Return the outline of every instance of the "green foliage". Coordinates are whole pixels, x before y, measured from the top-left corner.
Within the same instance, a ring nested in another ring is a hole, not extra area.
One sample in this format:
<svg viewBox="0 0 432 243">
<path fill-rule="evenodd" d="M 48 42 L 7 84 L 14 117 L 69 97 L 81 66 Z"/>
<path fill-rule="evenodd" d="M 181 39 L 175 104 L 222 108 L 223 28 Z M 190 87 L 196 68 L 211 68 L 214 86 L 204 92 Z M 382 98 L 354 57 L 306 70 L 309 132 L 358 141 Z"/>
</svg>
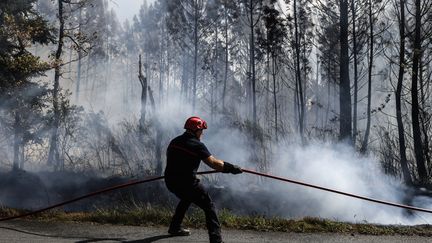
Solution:
<svg viewBox="0 0 432 243">
<path fill-rule="evenodd" d="M 37 143 L 41 141 L 40 132 L 44 119 L 43 111 L 48 93 L 47 87 L 36 82 L 34 78 L 42 75 L 51 67 L 48 63 L 41 61 L 39 57 L 33 55 L 28 49 L 32 45 L 37 44 L 47 44 L 51 42 L 53 38 L 52 31 L 45 20 L 34 11 L 33 6 L 37 0 L 21 0 L 19 1 L 2 1 L 0 4 L 0 101 L 1 103 L 0 110 L 5 111 L 0 118 L 1 123 L 14 129 L 7 134 L 8 138 L 13 136 L 14 152 L 14 168 L 18 168 L 22 166 L 24 158 L 19 158 L 18 154 L 24 150 L 25 144 L 33 140 Z"/>
<path fill-rule="evenodd" d="M 49 67 L 47 63 L 40 61 L 40 59 L 29 52 L 27 48 L 36 43 L 43 44 L 51 43 L 53 38 L 52 31 L 45 20 L 32 10 L 32 6 L 35 0 L 9 1 L 0 3 L 0 71 L 0 94 L 4 94 L 7 89 L 17 87 L 26 82 L 30 82 L 30 78 L 42 75 Z"/>
<path fill-rule="evenodd" d="M 282 17 L 281 13 L 277 10 L 275 5 L 265 5 L 263 8 L 263 18 L 265 29 L 258 29 L 257 32 L 258 38 L 258 42 L 262 49 L 273 57 L 280 56 L 284 55 L 283 50 L 283 45 L 288 35 L 287 30 L 287 26 L 286 22 Z"/>
</svg>

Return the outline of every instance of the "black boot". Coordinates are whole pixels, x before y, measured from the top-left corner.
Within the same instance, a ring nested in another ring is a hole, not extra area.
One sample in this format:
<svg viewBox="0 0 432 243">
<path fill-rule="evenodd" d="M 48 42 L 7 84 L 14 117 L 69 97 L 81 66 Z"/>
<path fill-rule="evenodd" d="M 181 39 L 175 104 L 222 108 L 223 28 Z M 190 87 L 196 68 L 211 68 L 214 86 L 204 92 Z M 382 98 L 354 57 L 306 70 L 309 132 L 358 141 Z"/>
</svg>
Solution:
<svg viewBox="0 0 432 243">
<path fill-rule="evenodd" d="M 180 228 L 176 229 L 169 229 L 168 232 L 171 236 L 188 236 L 190 235 L 190 231 L 187 229 Z"/>
</svg>

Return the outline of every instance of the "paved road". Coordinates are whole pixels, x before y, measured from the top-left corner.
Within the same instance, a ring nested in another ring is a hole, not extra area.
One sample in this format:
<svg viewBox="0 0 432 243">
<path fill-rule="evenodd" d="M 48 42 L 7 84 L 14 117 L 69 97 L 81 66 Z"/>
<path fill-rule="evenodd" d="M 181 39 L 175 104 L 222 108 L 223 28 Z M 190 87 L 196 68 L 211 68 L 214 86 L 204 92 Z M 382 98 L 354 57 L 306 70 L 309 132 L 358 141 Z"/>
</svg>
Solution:
<svg viewBox="0 0 432 243">
<path fill-rule="evenodd" d="M 192 231 L 192 235 L 188 237 L 169 237 L 166 233 L 166 228 L 156 227 L 120 226 L 93 224 L 89 223 L 59 222 L 19 221 L 11 221 L 7 222 L 0 222 L 0 242 L 54 242 L 58 243 L 69 242 L 81 243 L 92 242 L 122 242 L 144 243 L 155 242 L 160 243 L 173 242 L 208 242 L 206 231 L 198 229 Z M 275 242 L 329 242 L 334 243 L 357 242 L 397 243 L 408 242 L 432 242 L 432 238 L 413 236 L 376 236 L 333 234 L 309 234 L 266 232 L 245 231 L 231 230 L 224 230 L 223 234 L 225 242 L 241 242 L 252 243 Z"/>
</svg>

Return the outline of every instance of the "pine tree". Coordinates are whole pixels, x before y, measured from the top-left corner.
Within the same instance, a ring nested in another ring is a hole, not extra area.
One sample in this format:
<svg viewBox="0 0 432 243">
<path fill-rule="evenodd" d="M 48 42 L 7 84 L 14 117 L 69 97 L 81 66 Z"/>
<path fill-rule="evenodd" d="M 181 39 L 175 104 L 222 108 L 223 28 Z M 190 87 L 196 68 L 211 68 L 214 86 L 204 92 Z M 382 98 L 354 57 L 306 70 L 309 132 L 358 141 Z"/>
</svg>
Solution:
<svg viewBox="0 0 432 243">
<path fill-rule="evenodd" d="M 48 91 L 47 87 L 36 82 L 35 78 L 41 75 L 49 69 L 49 65 L 32 54 L 28 49 L 33 43 L 46 44 L 51 43 L 53 39 L 52 32 L 47 23 L 34 9 L 35 0 L 27 0 L 23 1 L 0 1 L 0 109 L 4 111 L 6 116 L 1 118 L 12 127 L 14 152 L 13 169 L 23 169 L 24 159 L 24 151 L 26 143 L 32 142 L 41 142 L 40 132 L 44 121 L 43 109 L 45 107 Z"/>
</svg>

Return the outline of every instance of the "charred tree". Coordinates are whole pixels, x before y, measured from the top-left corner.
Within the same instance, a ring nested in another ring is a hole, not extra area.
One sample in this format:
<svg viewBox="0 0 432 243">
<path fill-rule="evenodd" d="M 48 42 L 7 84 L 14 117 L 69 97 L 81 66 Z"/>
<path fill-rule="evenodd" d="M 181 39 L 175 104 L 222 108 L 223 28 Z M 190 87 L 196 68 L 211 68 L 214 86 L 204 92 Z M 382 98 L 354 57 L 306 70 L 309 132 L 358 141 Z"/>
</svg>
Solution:
<svg viewBox="0 0 432 243">
<path fill-rule="evenodd" d="M 347 141 L 352 144 L 352 115 L 351 117 L 352 109 L 351 101 L 350 82 L 349 73 L 348 36 L 348 0 L 340 0 L 340 14 L 339 18 L 340 36 L 340 57 L 339 64 L 340 68 L 339 93 L 339 99 L 340 113 L 339 117 L 340 121 L 340 129 L 339 140 Z"/>
<path fill-rule="evenodd" d="M 20 123 L 20 118 L 17 110 L 14 115 L 14 124 L 13 128 L 14 132 L 14 138 L 13 149 L 14 153 L 13 160 L 13 170 L 17 170 L 20 169 L 20 163 L 19 154 L 20 146 L 22 142 L 22 137 Z"/>
<path fill-rule="evenodd" d="M 368 2 L 368 6 L 369 14 L 368 12 L 369 22 L 369 50 L 368 73 L 368 80 L 367 103 L 367 112 L 366 110 L 367 118 L 367 123 L 364 137 L 360 151 L 360 152 L 365 153 L 367 150 L 368 143 L 370 131 L 371 121 L 371 112 L 372 80 L 372 75 L 374 56 L 374 18 L 372 10 L 372 1 L 370 0 Z"/>
<path fill-rule="evenodd" d="M 274 107 L 274 114 L 275 138 L 276 142 L 277 142 L 279 138 L 277 137 L 279 136 L 278 131 L 279 131 L 278 126 L 278 112 L 277 93 L 277 82 L 276 82 L 278 70 L 277 61 L 275 57 L 273 57 L 272 60 L 272 74 L 273 86 L 272 91 Z"/>
<path fill-rule="evenodd" d="M 420 81 L 419 79 L 420 89 L 420 102 L 421 112 L 419 116 L 421 125 L 422 136 L 423 140 L 423 148 L 424 152 L 425 162 L 426 165 L 430 165 L 430 157 L 429 152 L 430 154 L 429 136 L 428 131 L 430 127 L 431 116 L 430 116 L 426 110 L 428 106 L 427 101 L 427 97 L 426 93 L 430 93 L 429 92 L 425 90 L 428 88 L 424 86 L 428 85 L 424 83 L 428 82 L 424 80 L 424 71 L 426 67 L 427 63 L 424 63 L 422 56 L 421 59 L 419 67 L 420 71 L 419 72 Z"/>
<path fill-rule="evenodd" d="M 80 90 L 81 78 L 82 70 L 81 72 L 82 66 L 82 62 L 83 54 L 81 48 L 79 47 L 77 51 L 78 51 L 78 55 L 77 72 L 76 89 L 75 98 L 77 102 L 79 99 Z M 79 9 L 78 24 L 78 32 L 81 33 L 82 26 L 82 8 Z"/>
<path fill-rule="evenodd" d="M 65 31 L 65 18 L 63 15 L 63 0 L 58 0 L 58 11 L 59 29 L 58 36 L 57 49 L 55 53 L 54 81 L 53 94 L 53 112 L 51 132 L 50 143 L 48 158 L 48 165 L 54 165 L 56 169 L 60 169 L 63 166 L 58 164 L 59 162 L 58 139 L 59 139 L 58 132 L 60 124 L 60 117 L 59 96 L 59 92 L 60 88 L 59 85 L 59 81 L 61 74 L 61 58 L 63 50 Z"/>
<path fill-rule="evenodd" d="M 197 79 L 198 51 L 199 39 L 198 34 L 198 30 L 199 10 L 199 2 L 200 0 L 194 0 L 193 2 L 194 12 L 194 16 L 193 39 L 194 53 L 193 55 L 194 59 L 193 76 L 192 105 L 193 113 L 195 110 L 196 102 L 196 98 L 197 92 L 196 94 L 197 86 Z M 202 1 L 201 0 L 201 5 L 202 5 Z"/>
<path fill-rule="evenodd" d="M 257 118 L 256 97 L 256 89 L 255 68 L 255 47 L 254 24 L 253 11 L 254 7 L 253 4 L 253 0 L 250 0 L 249 3 L 250 3 L 249 7 L 250 23 L 250 59 L 251 75 L 252 95 L 252 100 L 253 118 L 253 122 L 255 126 L 257 123 Z"/>
<path fill-rule="evenodd" d="M 181 53 L 183 54 L 181 60 L 182 63 L 181 68 L 182 72 L 181 77 L 181 91 L 180 91 L 184 100 L 188 100 L 189 96 L 189 69 L 189 62 L 187 54 L 185 52 Z"/>
<path fill-rule="evenodd" d="M 421 8 L 422 4 L 421 0 L 415 0 L 415 19 L 414 38 L 414 42 L 412 58 L 412 68 L 411 91 L 411 101 L 412 103 L 411 112 L 413 135 L 414 146 L 414 150 L 417 168 L 418 173 L 420 182 L 427 183 L 428 175 L 426 167 L 422 141 L 422 137 L 420 125 L 419 114 L 420 111 L 418 93 L 419 69 L 419 65 L 422 51 L 421 40 L 421 23 L 422 17 Z"/>
<path fill-rule="evenodd" d="M 251 87 L 252 109 L 252 116 L 253 126 L 257 126 L 257 116 L 256 93 L 256 75 L 255 52 L 255 27 L 259 21 L 259 17 L 254 18 L 254 12 L 260 2 L 260 1 L 249 0 L 247 4 L 247 9 L 248 13 L 250 34 L 249 39 L 249 60 L 250 76 L 249 78 Z"/>
<path fill-rule="evenodd" d="M 301 43 L 300 42 L 301 38 L 300 38 L 298 22 L 298 17 L 297 0 L 294 0 L 293 3 L 294 26 L 294 39 L 295 59 L 296 57 L 295 66 L 296 80 L 297 102 L 298 108 L 297 106 L 299 117 L 298 121 L 299 123 L 299 133 L 303 144 L 304 142 L 304 128 L 305 106 L 305 101 L 303 89 L 302 73 L 300 65 L 301 63 L 301 52 L 300 47 Z"/>
<path fill-rule="evenodd" d="M 215 25 L 215 29 L 214 44 L 215 45 L 214 50 L 214 63 L 212 69 L 214 80 L 211 90 L 211 114 L 210 112 L 212 122 L 214 119 L 215 114 L 215 110 L 217 110 L 218 104 L 217 99 L 218 101 L 218 96 L 217 94 L 219 82 L 219 68 L 218 63 L 219 65 L 218 58 L 219 59 L 218 38 L 218 27 L 219 26 Z"/>
<path fill-rule="evenodd" d="M 148 91 L 151 105 L 153 113 L 154 119 L 154 125 L 156 129 L 155 146 L 155 161 L 156 165 L 155 170 L 155 175 L 162 175 L 163 171 L 162 160 L 162 140 L 163 132 L 161 127 L 161 123 L 159 121 L 156 111 L 156 105 L 154 99 L 153 92 L 150 86 L 148 86 Z"/>
<path fill-rule="evenodd" d="M 138 78 L 140 82 L 142 88 L 141 95 L 141 107 L 140 111 L 139 128 L 140 132 L 143 133 L 145 128 L 146 111 L 147 93 L 147 88 L 148 86 L 147 81 L 147 77 L 144 77 L 142 70 L 142 66 L 141 55 L 139 55 L 139 71 Z"/>
<path fill-rule="evenodd" d="M 354 85 L 353 104 L 353 137 L 352 139 L 354 146 L 356 142 L 357 132 L 357 113 L 358 91 L 358 50 L 359 48 L 357 44 L 357 32 L 356 28 L 357 18 L 355 4 L 356 0 L 351 0 L 352 23 L 352 28 L 353 56 L 353 61 L 354 77 L 353 81 Z"/>
<path fill-rule="evenodd" d="M 400 157 L 400 163 L 404 180 L 407 185 L 412 185 L 412 180 L 408 166 L 408 163 L 406 153 L 406 147 L 405 136 L 402 111 L 402 104 L 401 106 L 402 98 L 402 92 L 405 69 L 406 64 L 405 57 L 405 19 L 406 21 L 405 12 L 405 0 L 400 0 L 399 3 L 399 34 L 400 38 L 399 47 L 399 67 L 397 83 L 395 94 L 396 110 L 396 114 L 398 133 L 398 141 Z"/>
<path fill-rule="evenodd" d="M 222 94 L 222 111 L 225 112 L 226 110 L 225 105 L 226 95 L 227 81 L 228 77 L 229 59 L 229 52 L 228 33 L 228 12 L 226 4 L 224 6 L 224 22 L 225 20 L 224 29 L 224 40 L 225 44 L 224 53 L 224 61 L 225 59 L 224 72 L 223 87 Z"/>
</svg>

